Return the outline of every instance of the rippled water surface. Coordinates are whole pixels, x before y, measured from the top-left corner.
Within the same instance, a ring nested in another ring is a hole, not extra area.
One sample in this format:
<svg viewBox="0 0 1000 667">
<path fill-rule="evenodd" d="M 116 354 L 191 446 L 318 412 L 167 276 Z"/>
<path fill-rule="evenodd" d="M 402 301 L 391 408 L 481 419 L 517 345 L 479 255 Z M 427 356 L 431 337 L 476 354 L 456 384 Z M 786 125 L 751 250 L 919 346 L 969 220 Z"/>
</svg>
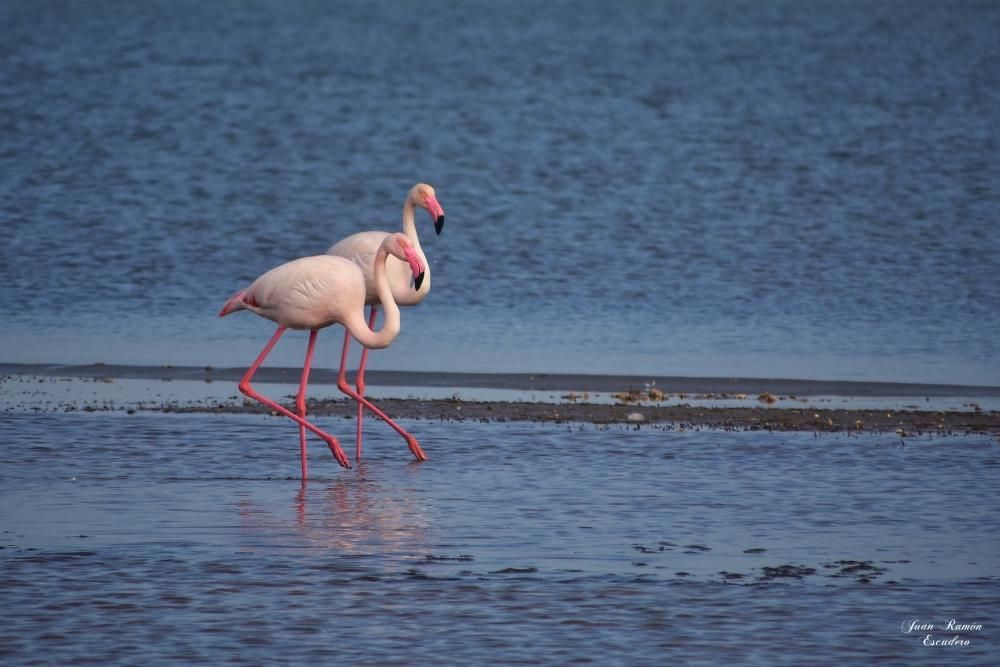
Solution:
<svg viewBox="0 0 1000 667">
<path fill-rule="evenodd" d="M 403 444 L 386 428 L 371 424 L 364 464 L 354 471 L 340 471 L 324 448 L 313 443 L 309 484 L 299 484 L 295 430 L 287 421 L 262 416 L 139 415 L 0 415 L 0 603 L 5 611 L 0 656 L 15 665 L 41 659 L 55 663 L 306 662 L 397 664 L 571 663 L 620 664 L 721 664 L 988 664 L 1000 646 L 994 620 L 1000 607 L 996 441 L 977 437 L 898 440 L 895 436 L 851 437 L 548 425 L 410 422 L 432 460 L 412 465 Z M 986 626 L 963 634 L 968 646 L 923 647 L 923 633 L 902 633 L 901 624 L 911 618 L 944 625 L 949 619 Z M 350 433 L 350 421 L 320 420 L 336 433 Z"/>
<path fill-rule="evenodd" d="M 435 184 L 449 220 L 441 238 L 421 219 L 435 290 L 422 307 L 404 313 L 404 335 L 372 364 L 405 369 L 568 371 L 903 380 L 993 384 L 1000 375 L 1000 249 L 994 228 L 1000 203 L 997 123 L 1000 104 L 1000 5 L 989 3 L 632 2 L 617 8 L 601 2 L 156 2 L 44 3 L 10 0 L 0 13 L 0 274 L 6 310 L 0 336 L 6 361 L 248 364 L 271 328 L 247 314 L 215 320 L 221 301 L 264 270 L 296 256 L 322 252 L 336 239 L 364 228 L 396 228 L 403 196 L 418 179 Z M 276 363 L 298 363 L 303 345 L 288 343 L 275 352 Z M 336 365 L 336 344 L 320 347 L 320 365 Z"/>
</svg>

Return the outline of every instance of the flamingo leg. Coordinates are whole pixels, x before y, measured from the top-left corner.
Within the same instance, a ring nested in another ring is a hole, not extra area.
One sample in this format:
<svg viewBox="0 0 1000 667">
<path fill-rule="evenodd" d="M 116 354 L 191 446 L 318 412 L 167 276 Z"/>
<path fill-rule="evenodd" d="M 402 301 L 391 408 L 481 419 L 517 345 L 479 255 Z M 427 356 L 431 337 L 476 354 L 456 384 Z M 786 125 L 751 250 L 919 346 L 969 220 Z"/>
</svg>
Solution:
<svg viewBox="0 0 1000 667">
<path fill-rule="evenodd" d="M 385 422 L 405 439 L 411 452 L 418 461 L 424 461 L 428 459 L 416 439 L 390 418 L 381 410 L 353 389 L 346 380 L 346 365 L 350 339 L 349 333 L 345 338 L 337 384 L 340 391 L 362 404 Z"/>
<path fill-rule="evenodd" d="M 298 392 L 296 396 L 296 402 L 297 414 L 304 419 L 306 416 L 306 408 L 305 395 L 318 332 L 317 330 L 311 330 L 304 364 Z M 307 470 L 308 466 L 307 459 L 306 427 L 299 423 L 300 447 L 300 453 L 302 473 L 302 480 L 307 479 Z"/>
<path fill-rule="evenodd" d="M 279 326 L 277 330 L 253 364 L 247 371 L 239 383 L 239 389 L 243 394 L 288 417 L 295 421 L 300 425 L 312 431 L 326 442 L 330 448 L 333 455 L 344 468 L 351 468 L 350 463 L 335 437 L 323 431 L 302 417 L 298 416 L 272 400 L 264 396 L 252 388 L 250 381 L 285 330 L 285 326 Z"/>
<path fill-rule="evenodd" d="M 356 389 L 358 394 L 363 397 L 365 396 L 365 384 L 364 377 L 369 349 L 362 346 L 362 353 L 359 367 L 356 378 Z M 356 461 L 361 461 L 363 426 L 363 417 L 364 405 L 358 401 L 357 408 Z M 370 306 L 370 315 L 368 323 L 369 329 L 374 330 L 377 314 L 377 308 L 374 304 Z M 346 333 L 348 337 L 351 335 Z"/>
</svg>

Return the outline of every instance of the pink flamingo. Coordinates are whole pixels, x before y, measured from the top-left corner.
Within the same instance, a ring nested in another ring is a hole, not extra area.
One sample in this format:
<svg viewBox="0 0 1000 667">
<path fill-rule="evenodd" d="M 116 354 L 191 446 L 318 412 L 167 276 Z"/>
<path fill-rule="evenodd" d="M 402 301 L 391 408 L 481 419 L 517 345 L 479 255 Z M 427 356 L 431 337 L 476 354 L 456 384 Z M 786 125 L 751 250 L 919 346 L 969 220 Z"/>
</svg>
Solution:
<svg viewBox="0 0 1000 667">
<path fill-rule="evenodd" d="M 418 182 L 409 192 L 404 203 L 402 217 L 402 228 L 425 267 L 425 276 L 422 286 L 416 290 L 410 289 L 410 278 L 406 271 L 405 265 L 391 258 L 386 265 L 389 284 L 395 303 L 401 306 L 411 306 L 419 304 L 430 291 L 431 277 L 430 266 L 421 248 L 414 220 L 414 211 L 416 207 L 424 208 L 431 215 L 437 235 L 441 233 L 444 223 L 444 210 L 438 202 L 433 186 Z M 378 231 L 367 231 L 354 234 L 339 241 L 328 250 L 327 254 L 346 258 L 356 263 L 364 271 L 366 292 L 365 303 L 370 306 L 368 327 L 374 327 L 377 314 L 377 305 L 382 301 L 375 282 L 373 260 L 380 244 L 390 232 Z M 344 392 L 350 394 L 346 378 L 346 365 L 351 333 L 345 331 L 338 386 Z M 357 413 L 356 460 L 361 460 L 364 405 L 372 405 L 366 401 L 358 401 Z M 364 398 L 365 388 L 364 380 L 368 351 L 367 346 L 362 352 L 359 368 L 356 377 L 356 394 Z M 392 425 L 404 438 L 418 460 L 427 460 L 416 440 L 408 433 Z"/>
<path fill-rule="evenodd" d="M 420 290 L 425 270 L 423 261 L 405 234 L 395 233 L 386 236 L 381 240 L 373 261 L 374 284 L 386 313 L 383 328 L 377 332 L 367 325 L 364 314 L 366 295 L 364 273 L 355 263 L 341 257 L 326 255 L 301 258 L 281 265 L 261 275 L 247 288 L 238 292 L 227 301 L 219 312 L 220 318 L 238 310 L 249 310 L 278 324 L 277 330 L 239 384 L 241 393 L 298 422 L 300 429 L 300 454 L 303 481 L 307 478 L 306 428 L 327 442 L 333 455 L 342 466 L 350 469 L 350 463 L 335 437 L 320 429 L 305 419 L 305 392 L 319 329 L 339 323 L 366 348 L 386 348 L 400 331 L 400 315 L 386 276 L 386 266 L 389 255 L 409 264 L 414 289 Z M 299 414 L 295 414 L 253 389 L 249 382 L 283 333 L 288 329 L 309 329 L 310 335 L 296 405 Z M 401 432 L 406 433 L 377 408 L 354 393 L 353 398 L 362 403 Z"/>
</svg>

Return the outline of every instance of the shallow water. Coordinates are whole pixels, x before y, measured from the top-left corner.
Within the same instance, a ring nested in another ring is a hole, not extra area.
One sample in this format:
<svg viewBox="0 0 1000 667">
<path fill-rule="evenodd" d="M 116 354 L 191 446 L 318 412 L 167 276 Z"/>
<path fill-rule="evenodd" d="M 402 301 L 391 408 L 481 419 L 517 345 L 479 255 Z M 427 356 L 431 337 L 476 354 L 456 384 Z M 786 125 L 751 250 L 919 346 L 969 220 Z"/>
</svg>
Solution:
<svg viewBox="0 0 1000 667">
<path fill-rule="evenodd" d="M 660 375 L 797 377 L 995 384 L 1000 374 L 1000 238 L 993 231 L 1000 206 L 997 118 L 1000 112 L 1000 5 L 993 3 L 634 2 L 619 12 L 600 2 L 528 2 L 148 3 L 114 2 L 63 6 L 14 0 L 0 7 L 0 284 L 4 285 L 3 361 L 238 365 L 250 362 L 270 333 L 270 325 L 245 314 L 217 321 L 217 308 L 234 291 L 277 262 L 320 251 L 358 228 L 397 228 L 402 197 L 417 179 L 436 184 L 449 221 L 439 239 L 421 219 L 435 290 L 421 307 L 405 313 L 403 336 L 372 365 L 398 369 L 648 373 Z M 339 331 L 322 336 L 317 364 L 337 365 Z M 274 362 L 288 367 L 302 361 L 304 340 L 278 347 Z"/>
<path fill-rule="evenodd" d="M 551 663 L 658 664 L 678 658 L 689 664 L 838 664 L 883 661 L 887 664 L 987 664 L 999 647 L 994 623 L 1000 603 L 996 440 L 976 437 L 921 439 L 642 429 L 555 425 L 405 422 L 420 438 L 432 461 L 412 465 L 404 445 L 383 426 L 370 422 L 364 463 L 356 471 L 339 470 L 324 446 L 312 443 L 309 484 L 299 484 L 295 429 L 285 420 L 255 416 L 14 414 L 0 417 L 0 601 L 7 614 L 0 632 L 0 655 L 11 662 L 222 662 L 231 659 L 257 664 L 318 659 L 381 664 Z M 986 626 L 964 634 L 969 646 L 925 647 L 922 633 L 903 633 L 899 626 L 910 618 L 943 625 L 950 619 Z M 349 420 L 319 420 L 335 433 L 351 433 Z"/>
</svg>

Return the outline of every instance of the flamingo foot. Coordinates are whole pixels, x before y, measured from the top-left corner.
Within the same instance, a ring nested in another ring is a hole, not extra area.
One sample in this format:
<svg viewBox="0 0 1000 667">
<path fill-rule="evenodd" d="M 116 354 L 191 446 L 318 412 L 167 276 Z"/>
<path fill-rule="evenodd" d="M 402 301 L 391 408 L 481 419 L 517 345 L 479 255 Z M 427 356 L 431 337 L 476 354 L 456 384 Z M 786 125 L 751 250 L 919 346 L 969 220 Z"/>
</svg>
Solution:
<svg viewBox="0 0 1000 667">
<path fill-rule="evenodd" d="M 331 436 L 327 441 L 327 443 L 334 457 L 343 468 L 351 469 L 351 466 L 344 452 L 336 439 Z"/>
<path fill-rule="evenodd" d="M 428 460 L 428 458 L 421 448 L 416 439 L 410 434 L 406 439 L 409 449 L 416 459 L 421 462 Z"/>
</svg>

